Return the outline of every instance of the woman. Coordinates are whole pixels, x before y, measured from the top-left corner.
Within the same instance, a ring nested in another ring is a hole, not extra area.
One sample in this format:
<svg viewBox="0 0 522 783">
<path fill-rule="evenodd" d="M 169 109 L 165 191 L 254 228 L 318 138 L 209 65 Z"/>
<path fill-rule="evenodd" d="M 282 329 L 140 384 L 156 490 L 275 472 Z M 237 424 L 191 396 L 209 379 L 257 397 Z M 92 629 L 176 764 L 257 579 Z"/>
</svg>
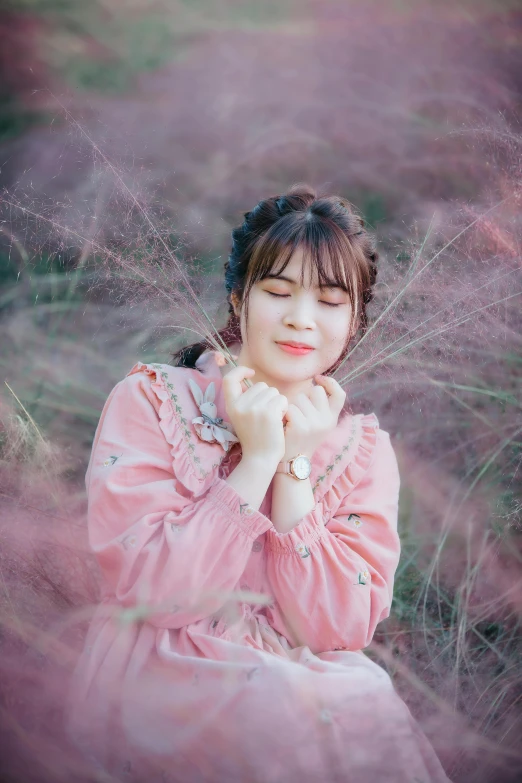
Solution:
<svg viewBox="0 0 522 783">
<path fill-rule="evenodd" d="M 206 340 L 178 352 L 172 365 L 137 364 L 110 394 L 100 418 L 87 475 L 89 537 L 105 579 L 106 595 L 93 620 L 74 679 L 71 701 L 71 729 L 78 743 L 113 774 L 139 780 L 264 781 L 373 780 L 440 782 L 448 780 L 433 750 L 394 689 L 389 675 L 361 651 L 371 642 L 377 624 L 389 615 L 400 544 L 397 529 L 399 472 L 388 433 L 381 429 L 374 413 L 351 415 L 343 388 L 331 377 L 358 333 L 364 333 L 378 255 L 362 220 L 344 199 L 317 196 L 308 186 L 297 186 L 283 196 L 262 200 L 235 230 L 225 276 L 231 318 L 220 336 L 237 361 L 234 368 Z"/>
</svg>

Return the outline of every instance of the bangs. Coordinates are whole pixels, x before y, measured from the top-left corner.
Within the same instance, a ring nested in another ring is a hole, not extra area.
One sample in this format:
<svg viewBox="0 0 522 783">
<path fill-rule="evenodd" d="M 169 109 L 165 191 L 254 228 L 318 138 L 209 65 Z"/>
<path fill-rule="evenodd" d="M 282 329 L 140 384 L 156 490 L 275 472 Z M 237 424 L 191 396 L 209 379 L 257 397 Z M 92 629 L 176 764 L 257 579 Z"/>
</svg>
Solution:
<svg viewBox="0 0 522 783">
<path fill-rule="evenodd" d="M 357 245 L 352 243 L 341 229 L 331 221 L 305 219 L 296 225 L 294 216 L 293 220 L 286 223 L 284 219 L 275 224 L 258 242 L 252 254 L 250 265 L 250 275 L 246 281 L 244 294 L 247 298 L 253 285 L 268 276 L 282 273 L 289 263 L 294 253 L 301 248 L 303 252 L 303 260 L 299 282 L 302 287 L 305 282 L 305 274 L 308 269 L 307 286 L 315 285 L 326 287 L 337 286 L 348 293 L 354 318 L 358 317 L 358 293 L 365 282 L 365 259 Z"/>
</svg>

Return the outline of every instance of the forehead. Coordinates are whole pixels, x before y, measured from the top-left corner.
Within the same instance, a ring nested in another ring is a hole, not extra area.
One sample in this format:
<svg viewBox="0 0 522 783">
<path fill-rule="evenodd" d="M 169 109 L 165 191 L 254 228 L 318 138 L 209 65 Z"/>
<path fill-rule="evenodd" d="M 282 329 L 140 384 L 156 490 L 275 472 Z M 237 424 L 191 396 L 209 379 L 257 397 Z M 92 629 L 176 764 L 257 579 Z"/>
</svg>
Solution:
<svg viewBox="0 0 522 783">
<path fill-rule="evenodd" d="M 308 256 L 302 247 L 298 247 L 292 254 L 283 271 L 282 268 L 282 260 L 278 260 L 267 274 L 268 277 L 277 276 L 281 275 L 296 281 L 298 285 L 301 283 L 301 275 L 303 275 L 303 286 L 318 287 L 320 283 L 318 271 L 308 253 Z M 332 267 L 328 254 L 321 259 L 324 266 L 324 273 L 327 279 L 331 284 L 335 284 L 335 276 L 332 271 Z"/>
</svg>

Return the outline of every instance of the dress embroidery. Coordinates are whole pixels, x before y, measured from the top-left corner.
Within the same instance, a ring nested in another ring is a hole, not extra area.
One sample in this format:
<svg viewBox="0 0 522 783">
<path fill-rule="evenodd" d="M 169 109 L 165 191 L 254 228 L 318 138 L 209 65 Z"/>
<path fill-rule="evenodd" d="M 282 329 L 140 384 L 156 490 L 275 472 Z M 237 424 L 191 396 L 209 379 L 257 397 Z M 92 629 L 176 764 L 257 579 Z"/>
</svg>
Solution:
<svg viewBox="0 0 522 783">
<path fill-rule="evenodd" d="M 308 548 L 303 542 L 299 542 L 295 547 L 296 552 L 300 555 L 301 558 L 305 558 L 310 556 L 311 554 Z"/>
<path fill-rule="evenodd" d="M 356 417 L 352 417 L 351 431 L 347 443 L 343 447 L 340 453 L 337 454 L 332 461 L 332 463 L 327 466 L 325 474 L 318 476 L 318 477 L 312 489 L 313 494 L 319 485 L 333 469 L 336 463 L 338 463 L 342 458 L 344 454 L 350 447 L 354 441 L 356 430 Z"/>
<path fill-rule="evenodd" d="M 367 581 L 370 577 L 370 572 L 366 569 L 363 571 L 358 573 L 358 581 L 353 584 L 358 585 L 366 585 Z"/>
<path fill-rule="evenodd" d="M 106 459 L 102 464 L 103 467 L 107 467 L 112 465 L 123 455 L 118 455 L 120 456 L 111 456 Z"/>
<path fill-rule="evenodd" d="M 178 396 L 174 392 L 174 385 L 170 382 L 168 373 L 162 369 L 162 365 L 154 363 L 149 365 L 160 376 L 169 395 L 174 415 L 186 440 L 188 452 L 196 470 L 199 474 L 200 478 L 204 479 L 208 477 L 210 472 L 200 466 L 201 458 L 194 453 L 196 447 L 192 441 L 192 432 L 187 426 L 187 419 L 182 416 L 182 409 L 178 402 Z M 211 470 L 220 466 L 220 461 L 215 461 L 211 467 Z"/>
<path fill-rule="evenodd" d="M 348 521 L 353 523 L 356 528 L 358 528 L 362 525 L 362 521 L 361 517 L 357 514 L 351 513 L 348 517 Z"/>
</svg>

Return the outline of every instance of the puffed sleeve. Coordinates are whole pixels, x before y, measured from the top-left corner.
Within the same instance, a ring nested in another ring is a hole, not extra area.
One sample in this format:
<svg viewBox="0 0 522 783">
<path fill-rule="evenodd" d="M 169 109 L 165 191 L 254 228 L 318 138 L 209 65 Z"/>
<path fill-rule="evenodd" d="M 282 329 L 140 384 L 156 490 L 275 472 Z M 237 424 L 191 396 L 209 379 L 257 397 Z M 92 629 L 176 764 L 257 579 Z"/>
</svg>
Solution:
<svg viewBox="0 0 522 783">
<path fill-rule="evenodd" d="M 176 452 L 164 437 L 147 376 L 140 372 L 127 377 L 113 389 L 104 407 L 95 437 L 86 479 L 87 485 L 89 542 L 99 562 L 105 580 L 106 592 L 124 607 L 147 607 L 146 616 L 148 621 L 160 628 L 179 628 L 214 613 L 227 599 L 220 592 L 233 590 L 245 568 L 254 540 L 271 526 L 271 520 L 253 508 L 223 479 L 217 477 L 199 497 L 188 491 L 176 475 L 186 463 L 186 455 Z M 178 440 L 178 449 L 183 448 L 182 441 Z"/>
<path fill-rule="evenodd" d="M 363 442 L 356 458 L 337 479 L 330 493 L 330 498 L 338 495 L 335 512 L 331 517 L 322 502 L 317 503 L 316 508 L 288 533 L 267 532 L 267 560 L 268 576 L 275 601 L 266 611 L 270 624 L 288 639 L 293 646 L 308 645 L 314 653 L 337 649 L 359 650 L 370 644 L 377 624 L 389 615 L 393 594 L 394 577 L 400 555 L 400 541 L 397 530 L 400 477 L 396 457 L 387 432 L 381 429 L 365 435 L 374 443 Z M 361 463 L 368 456 L 368 468 L 361 474 Z"/>
</svg>

